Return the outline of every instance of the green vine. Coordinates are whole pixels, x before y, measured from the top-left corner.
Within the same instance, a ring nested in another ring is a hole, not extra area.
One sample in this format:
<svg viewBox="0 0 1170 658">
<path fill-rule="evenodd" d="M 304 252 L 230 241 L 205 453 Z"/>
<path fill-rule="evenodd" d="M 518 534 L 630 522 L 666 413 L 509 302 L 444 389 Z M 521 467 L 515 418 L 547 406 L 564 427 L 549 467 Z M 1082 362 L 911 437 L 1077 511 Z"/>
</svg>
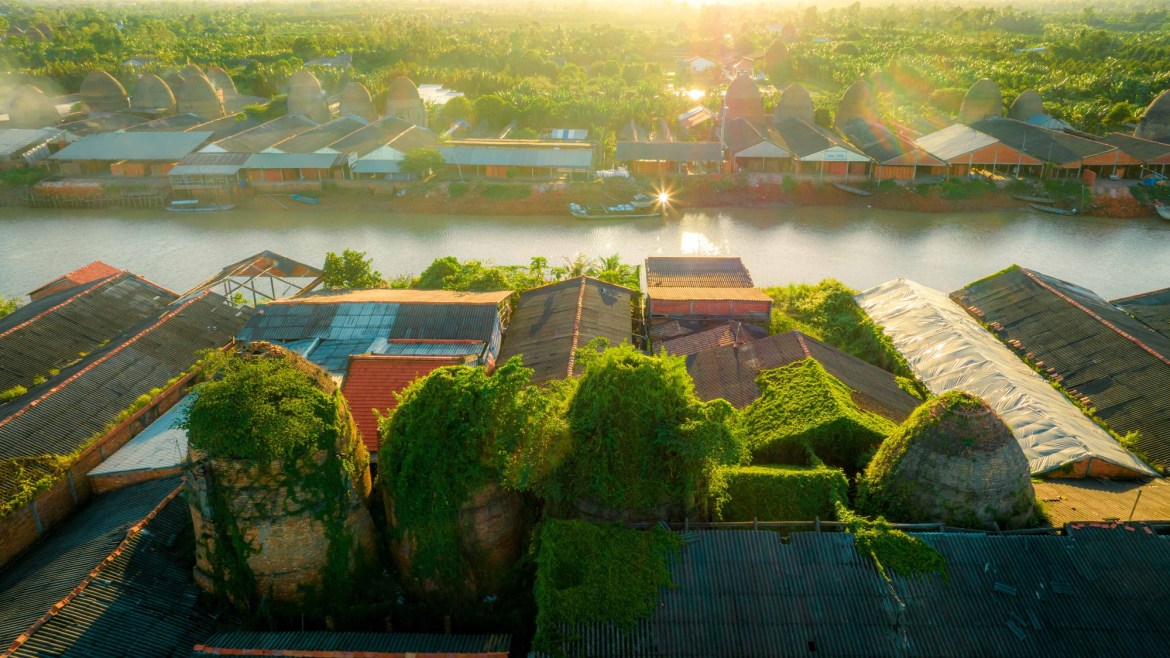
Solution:
<svg viewBox="0 0 1170 658">
<path fill-rule="evenodd" d="M 564 652 L 563 643 L 573 640 L 572 627 L 580 624 L 611 623 L 627 629 L 652 615 L 658 603 L 660 588 L 673 586 L 669 568 L 669 559 L 682 548 L 682 540 L 678 535 L 658 527 L 645 531 L 627 529 L 618 524 L 599 525 L 577 520 L 565 521 L 549 519 L 538 529 L 536 558 L 537 572 L 534 590 L 537 606 L 536 635 L 533 641 L 533 649 L 556 655 Z"/>
<path fill-rule="evenodd" d="M 836 508 L 838 518 L 847 524 L 847 529 L 853 536 L 856 550 L 871 559 L 883 577 L 889 580 L 891 571 L 905 578 L 920 574 L 937 574 L 948 580 L 946 561 L 936 549 L 917 538 L 895 529 L 881 516 L 872 521 L 854 513 L 838 502 Z"/>
<path fill-rule="evenodd" d="M 833 520 L 835 512 L 835 503 L 848 501 L 848 482 L 843 471 L 824 467 L 808 468 L 803 467 L 758 465 L 719 468 L 715 481 L 719 484 L 713 488 L 713 519 L 720 521 L 785 521 L 822 519 Z"/>
</svg>

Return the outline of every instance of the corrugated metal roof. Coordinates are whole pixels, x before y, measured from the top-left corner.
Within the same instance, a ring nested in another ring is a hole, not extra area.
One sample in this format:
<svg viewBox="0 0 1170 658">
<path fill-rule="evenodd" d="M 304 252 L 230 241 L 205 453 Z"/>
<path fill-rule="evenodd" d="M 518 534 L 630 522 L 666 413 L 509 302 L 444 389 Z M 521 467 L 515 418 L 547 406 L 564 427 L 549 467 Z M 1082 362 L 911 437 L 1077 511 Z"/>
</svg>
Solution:
<svg viewBox="0 0 1170 658">
<path fill-rule="evenodd" d="M 803 159 L 820 153 L 831 148 L 837 148 L 854 153 L 861 158 L 867 158 L 861 152 L 828 130 L 818 125 L 808 123 L 798 118 L 789 118 L 775 125 L 774 130 L 770 131 L 771 138 L 783 146 L 795 156 Z"/>
<path fill-rule="evenodd" d="M 914 144 L 943 161 L 949 161 L 998 142 L 996 138 L 962 124 L 957 124 L 918 138 Z"/>
<path fill-rule="evenodd" d="M 1159 290 L 1114 300 L 1111 303 L 1139 320 L 1155 331 L 1170 339 L 1170 288 Z"/>
<path fill-rule="evenodd" d="M 502 140 L 498 145 L 454 146 L 439 146 L 438 150 L 447 165 L 474 166 L 504 166 L 579 169 L 588 169 L 592 167 L 593 149 L 565 148 L 565 144 L 555 144 L 538 148 L 533 147 L 525 148 L 509 147 L 506 141 Z"/>
<path fill-rule="evenodd" d="M 63 455 L 75 451 L 142 395 L 190 369 L 197 359 L 196 351 L 224 346 L 247 320 L 252 309 L 232 307 L 221 295 L 207 292 L 191 298 L 180 299 L 126 332 L 46 384 L 30 389 L 29 393 L 0 408 L 0 459 L 51 454 Z"/>
<path fill-rule="evenodd" d="M 62 286 L 69 287 L 79 285 L 118 274 L 124 271 L 98 260 L 95 260 L 71 272 L 56 278 L 45 284 L 29 292 L 29 298 L 35 301 L 46 289 L 53 288 L 63 289 Z"/>
<path fill-rule="evenodd" d="M 508 653 L 511 643 L 510 635 L 451 635 L 404 633 L 328 632 L 260 632 L 236 631 L 216 634 L 200 644 L 207 649 L 196 648 L 191 656 L 225 655 L 212 649 L 244 649 L 278 651 L 365 652 L 404 654 L 447 654 L 472 657 L 488 653 Z"/>
<path fill-rule="evenodd" d="M 1170 611 L 1170 543 L 1142 526 L 1115 529 L 1079 528 L 1070 536 L 997 536 L 971 533 L 914 535 L 937 549 L 947 562 L 947 580 L 937 576 L 903 577 L 893 571 L 887 583 L 868 557 L 858 554 L 849 533 L 794 532 L 786 542 L 780 533 L 764 531 L 706 531 L 686 534 L 687 543 L 669 565 L 673 587 L 661 589 L 653 615 L 628 631 L 608 624 L 587 624 L 568 629 L 564 650 L 568 656 L 714 656 L 937 657 L 1046 657 L 1054 654 L 1079 657 L 1161 655 L 1170 638 L 1164 619 Z"/>
<path fill-rule="evenodd" d="M 72 139 L 70 135 L 65 131 L 53 128 L 41 128 L 39 129 L 0 129 L 0 158 L 8 158 L 14 155 L 22 153 L 36 146 L 61 139 L 61 140 Z"/>
<path fill-rule="evenodd" d="M 576 349 L 599 337 L 607 338 L 611 346 L 629 342 L 632 334 L 631 301 L 633 290 L 587 277 L 580 277 L 532 289 L 522 293 L 502 345 L 499 360 L 503 361 L 520 354 L 525 366 L 534 370 L 532 381 L 540 382 L 572 376 Z"/>
<path fill-rule="evenodd" d="M 300 114 L 288 114 L 235 134 L 219 141 L 213 145 L 228 153 L 258 153 L 281 141 L 317 126 L 315 122 Z"/>
<path fill-rule="evenodd" d="M 15 658 L 54 656 L 73 656 L 89 658 L 124 658 L 146 656 L 165 658 L 183 658 L 190 655 L 191 647 L 221 628 L 221 624 L 197 606 L 201 592 L 193 580 L 190 547 L 193 540 L 190 513 L 182 497 L 169 501 L 142 529 L 127 540 L 119 553 L 75 596 L 42 625 L 11 655 Z"/>
<path fill-rule="evenodd" d="M 0 320 L 0 390 L 6 390 L 18 383 L 31 388 L 34 377 L 50 378 L 50 369 L 59 370 L 117 337 L 136 323 L 152 316 L 176 298 L 174 294 L 132 274 L 123 272 L 42 297 Z"/>
<path fill-rule="evenodd" d="M 400 161 L 388 160 L 359 160 L 352 166 L 352 172 L 360 174 L 394 174 L 400 172 Z"/>
<path fill-rule="evenodd" d="M 275 302 L 273 304 L 288 304 L 293 305 L 345 303 L 357 302 L 430 304 L 497 305 L 504 302 L 512 295 L 512 291 L 466 292 L 462 291 L 405 289 L 355 289 L 353 290 L 324 290 L 307 295 Z"/>
<path fill-rule="evenodd" d="M 0 651 L 7 649 L 14 640 L 74 588 L 117 547 L 125 537 L 128 529 L 140 521 L 179 485 L 179 478 L 172 477 L 135 485 L 96 497 L 0 572 Z"/>
<path fill-rule="evenodd" d="M 722 145 L 718 142 L 647 142 L 623 141 L 616 144 L 616 160 L 621 161 L 638 161 L 689 162 L 717 162 L 723 159 Z"/>
<path fill-rule="evenodd" d="M 185 156 L 179 164 L 170 170 L 169 176 L 200 175 L 235 175 L 250 156 L 245 153 L 202 153 L 198 152 Z"/>
<path fill-rule="evenodd" d="M 330 145 L 361 129 L 370 125 L 366 120 L 353 115 L 346 115 L 317 126 L 274 144 L 274 148 L 286 153 L 313 153 Z"/>
<path fill-rule="evenodd" d="M 710 287 L 657 287 L 652 289 L 646 294 L 651 300 L 672 301 L 700 300 L 707 301 L 750 301 L 771 302 L 772 298 L 760 290 L 754 288 Z"/>
<path fill-rule="evenodd" d="M 340 153 L 356 153 L 360 156 L 389 143 L 400 135 L 414 127 L 411 123 L 400 118 L 391 116 L 374 122 L 347 135 L 330 144 L 330 148 Z"/>
<path fill-rule="evenodd" d="M 189 395 L 183 398 L 95 468 L 89 472 L 89 476 L 147 470 L 174 468 L 182 464 L 188 452 L 187 431 L 176 426 L 192 401 Z"/>
<path fill-rule="evenodd" d="M 193 113 L 184 113 L 150 121 L 127 128 L 126 132 L 161 131 L 186 131 L 206 123 L 206 119 Z"/>
<path fill-rule="evenodd" d="M 1133 481 L 1109 480 L 1094 478 L 1074 479 L 1047 479 L 1033 483 L 1036 499 L 1043 502 L 1048 524 L 1058 528 L 1072 522 L 1132 520 L 1170 521 L 1170 484 L 1163 478 Z"/>
<path fill-rule="evenodd" d="M 1148 163 L 1157 160 L 1170 160 L 1170 144 L 1163 143 L 1139 138 L 1126 134 L 1112 133 L 1100 138 L 1101 142 L 1117 147 L 1126 153 L 1144 163 Z"/>
<path fill-rule="evenodd" d="M 197 149 L 211 138 L 214 133 L 202 131 L 186 132 L 116 133 L 99 133 L 85 137 L 49 157 L 55 160 L 93 160 L 108 161 L 131 160 L 164 161 L 177 161 Z"/>
<path fill-rule="evenodd" d="M 695 382 L 695 392 L 701 400 L 725 399 L 738 408 L 743 408 L 759 397 L 760 392 L 755 380 L 759 373 L 811 357 L 818 361 L 827 372 L 852 389 L 854 402 L 863 409 L 898 423 L 906 419 L 921 402 L 902 390 L 892 374 L 798 331 L 791 331 L 748 342 L 737 346 L 725 345 L 697 352 L 687 357 L 687 368 Z"/>
<path fill-rule="evenodd" d="M 482 354 L 486 345 L 485 341 L 471 340 L 416 341 L 412 340 L 397 340 L 389 341 L 385 339 L 379 338 L 373 341 L 368 348 L 370 354 L 398 356 L 465 356 Z"/>
<path fill-rule="evenodd" d="M 1170 340 L 1084 288 L 1019 267 L 986 278 L 952 294 L 952 298 L 983 322 L 999 330 L 999 338 L 1043 365 L 1050 377 L 1058 376 L 1063 387 L 1076 395 L 1086 396 L 1099 417 L 1118 433 L 1140 432 L 1139 446 L 1151 459 L 1170 467 Z"/>
<path fill-rule="evenodd" d="M 754 285 L 749 272 L 739 257 L 648 257 L 645 261 L 645 270 L 648 287 L 697 287 L 710 288 L 715 287 L 750 288 Z"/>
<path fill-rule="evenodd" d="M 1092 156 L 1115 150 L 1113 145 L 1082 138 L 1058 131 L 1046 129 L 1029 123 L 1001 117 L 987 119 L 971 124 L 972 129 L 982 132 L 1019 151 L 1044 161 L 1064 165 L 1070 165 Z"/>
<path fill-rule="evenodd" d="M 255 153 L 250 156 L 240 168 L 245 169 L 328 169 L 342 164 L 347 161 L 345 154 L 316 153 Z"/>
<path fill-rule="evenodd" d="M 685 356 L 721 346 L 739 345 L 768 336 L 767 331 L 759 327 L 734 320 L 730 320 L 725 324 L 705 330 L 655 342 L 653 346 L 654 353 L 664 350 L 669 354 Z"/>
<path fill-rule="evenodd" d="M 845 124 L 839 130 L 851 143 L 880 164 L 919 152 L 919 164 L 925 166 L 931 165 L 944 166 L 945 163 L 915 146 L 913 142 L 903 138 L 883 125 L 858 118 Z"/>
</svg>

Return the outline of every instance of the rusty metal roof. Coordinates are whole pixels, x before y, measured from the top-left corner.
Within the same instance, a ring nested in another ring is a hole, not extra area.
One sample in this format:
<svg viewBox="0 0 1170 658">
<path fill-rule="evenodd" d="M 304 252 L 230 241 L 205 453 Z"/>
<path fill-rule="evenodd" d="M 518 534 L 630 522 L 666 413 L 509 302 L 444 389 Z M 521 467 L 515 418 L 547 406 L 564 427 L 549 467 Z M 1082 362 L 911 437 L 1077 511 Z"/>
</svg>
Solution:
<svg viewBox="0 0 1170 658">
<path fill-rule="evenodd" d="M 662 340 L 656 340 L 652 350 L 656 353 L 663 350 L 672 355 L 689 355 L 713 348 L 746 343 L 767 336 L 767 331 L 759 327 L 734 320 L 730 320 L 726 323 L 709 329 Z"/>
<path fill-rule="evenodd" d="M 670 287 L 700 287 L 704 288 L 719 287 L 753 287 L 751 276 L 739 257 L 703 257 L 685 256 L 683 257 L 648 257 L 645 262 L 647 286 L 651 288 Z"/>
<path fill-rule="evenodd" d="M 481 292 L 438 290 L 399 289 L 355 289 L 353 290 L 326 290 L 290 299 L 282 300 L 274 303 L 295 305 L 364 302 L 370 303 L 455 304 L 471 305 L 486 304 L 498 305 L 509 298 L 513 292 L 508 290 Z"/>
<path fill-rule="evenodd" d="M 690 300 L 703 301 L 755 301 L 772 303 L 772 298 L 757 288 L 707 287 L 657 287 L 652 289 L 646 294 L 651 300 L 672 301 L 686 301 Z"/>
</svg>

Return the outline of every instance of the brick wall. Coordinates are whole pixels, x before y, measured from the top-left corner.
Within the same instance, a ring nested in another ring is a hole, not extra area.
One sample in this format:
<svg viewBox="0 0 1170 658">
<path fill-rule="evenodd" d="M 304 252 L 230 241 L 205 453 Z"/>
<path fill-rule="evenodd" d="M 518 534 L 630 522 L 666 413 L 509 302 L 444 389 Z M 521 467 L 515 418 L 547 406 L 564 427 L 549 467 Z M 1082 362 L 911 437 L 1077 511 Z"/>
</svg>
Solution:
<svg viewBox="0 0 1170 658">
<path fill-rule="evenodd" d="M 87 474 L 179 401 L 189 389 L 193 375 L 188 375 L 155 398 L 151 404 L 137 411 L 81 453 L 62 478 L 24 507 L 0 519 L 0 567 L 19 555 L 46 532 L 66 518 L 95 492 L 95 488 Z"/>
</svg>

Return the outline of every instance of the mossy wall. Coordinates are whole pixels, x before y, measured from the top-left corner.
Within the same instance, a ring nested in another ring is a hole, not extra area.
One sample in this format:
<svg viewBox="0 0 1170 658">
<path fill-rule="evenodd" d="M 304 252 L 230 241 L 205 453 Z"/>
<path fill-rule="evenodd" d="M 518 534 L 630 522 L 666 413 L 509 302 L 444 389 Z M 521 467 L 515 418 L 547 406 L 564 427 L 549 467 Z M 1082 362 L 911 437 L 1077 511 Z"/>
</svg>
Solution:
<svg viewBox="0 0 1170 658">
<path fill-rule="evenodd" d="M 835 502 L 848 502 L 848 480 L 840 469 L 817 467 L 813 468 L 769 465 L 725 467 L 719 470 L 717 480 L 720 485 L 714 495 L 713 518 L 719 521 L 792 521 L 831 520 L 835 518 Z"/>
</svg>

